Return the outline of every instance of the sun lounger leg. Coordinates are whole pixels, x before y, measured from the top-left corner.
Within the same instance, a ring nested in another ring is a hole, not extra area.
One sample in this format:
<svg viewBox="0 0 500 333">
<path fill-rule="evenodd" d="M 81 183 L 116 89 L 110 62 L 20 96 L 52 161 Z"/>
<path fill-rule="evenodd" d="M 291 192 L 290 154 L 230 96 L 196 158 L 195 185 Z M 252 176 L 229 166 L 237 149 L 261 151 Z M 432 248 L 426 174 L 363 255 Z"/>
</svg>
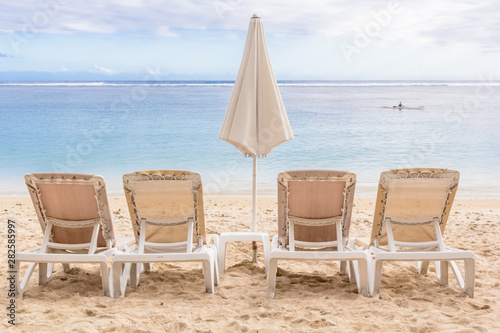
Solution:
<svg viewBox="0 0 500 333">
<path fill-rule="evenodd" d="M 372 296 L 375 297 L 379 295 L 379 291 L 381 282 L 381 278 L 383 262 L 382 260 L 375 260 L 374 274 L 373 277 L 374 278 Z"/>
<path fill-rule="evenodd" d="M 148 272 L 152 270 L 152 263 L 143 263 L 143 268 L 145 272 Z"/>
<path fill-rule="evenodd" d="M 54 265 L 54 263 L 48 263 L 47 266 L 47 278 L 50 278 L 53 273 Z"/>
<path fill-rule="evenodd" d="M 46 263 L 39 263 L 39 285 L 44 285 L 48 280 L 52 273 L 50 268 L 52 268 L 53 267 L 48 267 L 48 264 Z"/>
<path fill-rule="evenodd" d="M 72 269 L 74 265 L 72 264 L 63 263 L 62 265 L 63 267 L 63 271 L 66 273 L 70 272 Z"/>
<path fill-rule="evenodd" d="M 370 250 L 364 250 L 367 255 L 367 264 L 368 282 L 368 286 L 369 290 L 368 290 L 370 297 L 373 297 L 374 271 L 375 271 L 374 266 L 374 261 L 372 256 Z"/>
<path fill-rule="evenodd" d="M 441 285 L 448 285 L 448 261 L 443 260 L 441 261 L 436 261 L 434 262 L 436 271 L 436 274 L 438 279 L 438 283 Z"/>
<path fill-rule="evenodd" d="M 129 278 L 130 286 L 133 287 L 137 287 L 138 283 L 137 278 L 137 273 L 136 275 L 137 269 L 137 264 L 135 263 L 130 263 L 130 273 Z"/>
<path fill-rule="evenodd" d="M 340 274 L 346 274 L 347 272 L 347 266 L 348 262 L 344 261 L 340 261 L 339 264 L 339 270 Z"/>
<path fill-rule="evenodd" d="M 101 262 L 100 264 L 101 276 L 103 288 L 104 295 L 107 296 L 111 296 L 110 293 L 110 285 L 108 267 L 107 262 Z"/>
<path fill-rule="evenodd" d="M 417 262 L 418 272 L 420 274 L 427 274 L 428 269 L 430 262 L 431 261 L 419 261 Z"/>
<path fill-rule="evenodd" d="M 457 265 L 456 265 L 455 261 L 449 261 L 450 265 L 454 273 L 456 279 L 458 283 L 460 288 L 463 290 L 464 286 L 465 288 L 465 283 L 463 278 L 459 270 Z M 465 261 L 464 262 L 465 264 Z"/>
<path fill-rule="evenodd" d="M 464 260 L 465 270 L 465 276 L 464 287 L 461 291 L 466 294 L 473 299 L 474 295 L 475 275 L 475 259 L 466 259 Z"/>
<path fill-rule="evenodd" d="M 137 287 L 139 283 L 140 276 L 142 265 L 141 263 L 132 263 L 130 267 L 130 286 L 135 287 Z"/>
<path fill-rule="evenodd" d="M 219 241 L 219 246 L 217 255 L 218 255 L 219 274 L 223 274 L 225 270 L 225 257 L 227 248 L 225 247 L 227 246 L 226 239 L 225 237 L 221 237 Z"/>
<path fill-rule="evenodd" d="M 270 258 L 269 263 L 269 265 L 267 277 L 267 282 L 268 286 L 267 297 L 271 299 L 274 298 L 275 294 L 276 277 L 277 271 L 277 258 Z"/>
<path fill-rule="evenodd" d="M 29 281 L 34 271 L 38 264 L 39 263 L 31 263 L 29 267 L 18 289 L 20 293 L 20 297 L 21 299 L 24 292 L 24 291 L 27 287 Z M 20 275 L 19 266 L 17 269 L 18 274 Z M 19 260 L 16 260 L 16 264 L 19 264 Z"/>
<path fill-rule="evenodd" d="M 350 283 L 356 283 L 355 276 L 351 276 L 351 272 L 354 272 L 353 268 L 354 268 L 352 261 L 342 261 L 339 263 L 340 267 L 339 265 L 340 274 L 348 274 Z M 353 250 L 355 249 L 355 238 L 352 237 L 348 239 L 347 247 Z M 350 270 L 348 273 L 347 270 L 348 266 Z"/>
<path fill-rule="evenodd" d="M 210 247 L 214 252 L 214 257 L 213 255 L 214 261 L 214 285 L 217 286 L 219 285 L 219 271 L 218 260 L 218 256 L 217 247 L 213 244 L 211 244 Z"/>
<path fill-rule="evenodd" d="M 356 271 L 355 262 L 351 260 L 347 262 L 348 266 L 348 271 L 349 283 L 354 284 L 358 283 L 357 282 L 356 275 Z"/>
<path fill-rule="evenodd" d="M 204 276 L 206 291 L 206 293 L 209 293 L 214 294 L 214 278 L 213 280 L 214 274 L 213 270 L 214 264 L 214 260 L 212 256 L 216 254 L 211 254 L 208 258 L 202 261 Z"/>
<path fill-rule="evenodd" d="M 20 262 L 19 260 L 15 260 L 15 266 L 14 271 L 17 273 L 14 273 L 15 279 L 15 293 L 16 298 L 22 299 L 24 290 L 24 288 L 21 288 L 21 284 L 20 282 L 21 278 L 20 267 Z"/>
<path fill-rule="evenodd" d="M 269 235 L 267 234 L 265 234 L 261 237 L 263 237 L 263 241 L 262 239 L 263 245 L 264 257 L 265 269 L 266 275 L 268 272 L 268 262 L 267 258 L 269 258 L 270 250 L 270 242 Z"/>
<path fill-rule="evenodd" d="M 113 286 L 111 296 L 113 298 L 123 298 L 127 284 L 127 268 L 128 268 L 126 264 L 124 269 L 122 262 L 114 262 L 112 266 L 111 273 L 111 282 Z"/>
<path fill-rule="evenodd" d="M 359 280 L 358 286 L 358 290 L 359 294 L 365 297 L 369 297 L 370 296 L 369 287 L 368 264 L 367 260 L 366 260 L 360 259 L 362 260 L 357 260 L 358 271 L 357 278 L 358 282 Z"/>
</svg>

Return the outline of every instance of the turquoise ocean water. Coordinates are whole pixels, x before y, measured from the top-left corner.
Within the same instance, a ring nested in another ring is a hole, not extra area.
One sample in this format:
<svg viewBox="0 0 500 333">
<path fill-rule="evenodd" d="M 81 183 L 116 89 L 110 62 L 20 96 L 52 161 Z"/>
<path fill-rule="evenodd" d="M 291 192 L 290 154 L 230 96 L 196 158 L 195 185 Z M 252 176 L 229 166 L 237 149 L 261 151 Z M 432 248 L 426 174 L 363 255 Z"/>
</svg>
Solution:
<svg viewBox="0 0 500 333">
<path fill-rule="evenodd" d="M 217 138 L 233 87 L 232 82 L 194 82 L 0 82 L 0 195 L 28 195 L 22 175 L 30 172 L 61 171 L 103 174 L 108 183 L 108 192 L 112 195 L 122 195 L 121 174 L 146 169 L 183 169 L 201 172 L 206 193 L 212 195 L 249 195 L 251 191 L 252 160 L 243 156 L 235 147 Z M 258 160 L 258 186 L 260 195 L 275 195 L 277 172 L 290 169 L 317 168 L 348 170 L 358 173 L 357 193 L 363 197 L 374 197 L 380 171 L 401 167 L 439 167 L 460 170 L 461 178 L 458 195 L 462 197 L 500 197 L 500 82 L 320 81 L 283 81 L 279 85 L 295 139 L 275 148 L 267 157 Z M 426 105 L 424 110 L 393 110 L 380 107 L 396 105 L 400 100 L 406 105 Z"/>
</svg>

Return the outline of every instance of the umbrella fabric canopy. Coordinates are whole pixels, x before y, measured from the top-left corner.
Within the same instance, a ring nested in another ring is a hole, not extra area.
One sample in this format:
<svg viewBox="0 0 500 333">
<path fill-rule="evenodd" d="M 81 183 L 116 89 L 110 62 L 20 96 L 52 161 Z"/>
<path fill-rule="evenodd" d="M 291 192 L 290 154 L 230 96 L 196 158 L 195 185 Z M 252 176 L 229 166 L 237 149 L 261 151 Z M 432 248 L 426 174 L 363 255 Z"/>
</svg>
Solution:
<svg viewBox="0 0 500 333">
<path fill-rule="evenodd" d="M 246 156 L 258 157 L 265 156 L 275 147 L 293 138 L 293 136 L 273 71 L 267 49 L 262 21 L 257 14 L 251 18 L 243 57 L 222 127 L 219 138 L 232 144 Z"/>
<path fill-rule="evenodd" d="M 244 155 L 253 157 L 253 193 L 252 230 L 256 232 L 256 157 L 266 156 L 271 150 L 282 143 L 291 140 L 293 136 L 270 61 L 267 49 L 262 21 L 258 15 L 254 14 L 250 21 L 248 33 L 243 57 L 222 127 L 219 138 L 232 144 L 241 151 Z"/>
</svg>

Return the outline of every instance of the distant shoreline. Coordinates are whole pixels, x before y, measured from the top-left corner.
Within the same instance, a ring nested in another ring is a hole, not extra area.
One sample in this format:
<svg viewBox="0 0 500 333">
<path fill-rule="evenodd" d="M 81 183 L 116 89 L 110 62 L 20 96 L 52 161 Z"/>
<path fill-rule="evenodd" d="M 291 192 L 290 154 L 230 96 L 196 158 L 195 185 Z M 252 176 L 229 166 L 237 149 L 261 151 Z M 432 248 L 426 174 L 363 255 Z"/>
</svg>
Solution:
<svg viewBox="0 0 500 333">
<path fill-rule="evenodd" d="M 0 82 L 0 87 L 19 86 L 87 86 L 93 87 L 130 86 L 167 86 L 171 87 L 178 86 L 234 86 L 234 80 L 157 80 L 153 81 L 145 80 L 4 80 Z M 463 80 L 278 80 L 278 86 L 337 87 L 388 87 L 392 86 L 396 87 L 401 86 L 433 86 L 468 87 L 491 86 L 500 86 L 500 81 Z"/>
</svg>

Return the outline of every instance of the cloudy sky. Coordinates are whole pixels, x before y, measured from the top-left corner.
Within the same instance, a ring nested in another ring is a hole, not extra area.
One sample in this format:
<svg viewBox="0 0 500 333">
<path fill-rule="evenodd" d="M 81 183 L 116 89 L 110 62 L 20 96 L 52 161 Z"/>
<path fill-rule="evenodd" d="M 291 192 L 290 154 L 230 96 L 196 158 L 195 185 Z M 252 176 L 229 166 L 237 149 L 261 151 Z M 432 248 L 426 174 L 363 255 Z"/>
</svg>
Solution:
<svg viewBox="0 0 500 333">
<path fill-rule="evenodd" d="M 497 80 L 500 76 L 500 0 L 455 1 L 449 0 L 398 1 L 314 0 L 186 0 L 170 1 L 148 0 L 22 0 L 16 1 L 0 0 L 0 80 L 60 80 L 143 79 L 147 72 L 162 80 L 191 79 L 233 80 L 237 73 L 243 50 L 250 16 L 256 11 L 263 19 L 270 56 L 278 80 L 295 79 L 328 79 L 332 80 L 389 79 L 413 80 L 418 79 L 448 79 L 477 80 L 487 76 Z"/>
</svg>

